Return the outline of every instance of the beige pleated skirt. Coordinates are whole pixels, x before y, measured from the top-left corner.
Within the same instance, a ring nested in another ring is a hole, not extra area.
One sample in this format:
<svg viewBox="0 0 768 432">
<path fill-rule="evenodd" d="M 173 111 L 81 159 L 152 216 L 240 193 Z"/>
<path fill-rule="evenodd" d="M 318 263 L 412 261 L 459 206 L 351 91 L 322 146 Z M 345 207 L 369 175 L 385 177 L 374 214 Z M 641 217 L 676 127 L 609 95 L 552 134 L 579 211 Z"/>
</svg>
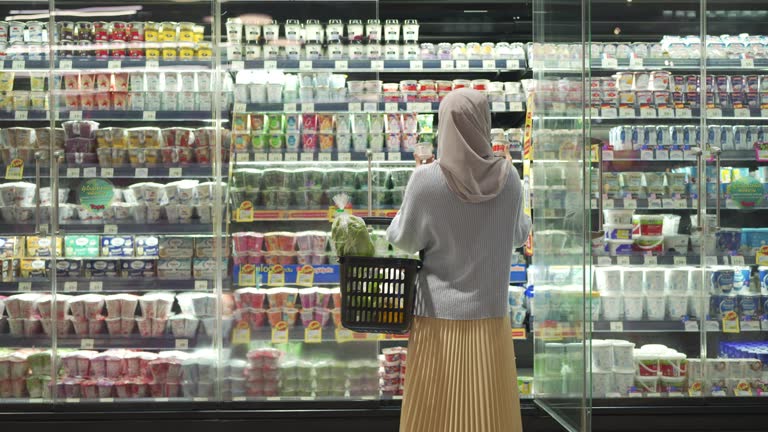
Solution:
<svg viewBox="0 0 768 432">
<path fill-rule="evenodd" d="M 407 372 L 399 432 L 521 432 L 522 427 L 513 342 L 511 335 L 509 318 L 504 318 L 463 321 L 415 317 L 410 333 L 408 345 Z"/>
</svg>

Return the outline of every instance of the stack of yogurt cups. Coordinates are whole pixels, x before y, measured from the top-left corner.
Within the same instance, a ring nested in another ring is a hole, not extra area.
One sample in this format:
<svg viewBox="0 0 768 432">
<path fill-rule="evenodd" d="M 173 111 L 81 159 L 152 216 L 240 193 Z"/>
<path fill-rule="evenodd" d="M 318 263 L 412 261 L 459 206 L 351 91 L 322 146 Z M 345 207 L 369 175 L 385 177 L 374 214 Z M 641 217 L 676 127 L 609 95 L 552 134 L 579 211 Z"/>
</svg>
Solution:
<svg viewBox="0 0 768 432">
<path fill-rule="evenodd" d="M 611 393 L 617 393 L 622 396 L 626 396 L 634 384 L 635 374 L 633 355 L 635 344 L 624 340 L 592 340 L 592 391 L 593 397 L 605 397 Z"/>
</svg>

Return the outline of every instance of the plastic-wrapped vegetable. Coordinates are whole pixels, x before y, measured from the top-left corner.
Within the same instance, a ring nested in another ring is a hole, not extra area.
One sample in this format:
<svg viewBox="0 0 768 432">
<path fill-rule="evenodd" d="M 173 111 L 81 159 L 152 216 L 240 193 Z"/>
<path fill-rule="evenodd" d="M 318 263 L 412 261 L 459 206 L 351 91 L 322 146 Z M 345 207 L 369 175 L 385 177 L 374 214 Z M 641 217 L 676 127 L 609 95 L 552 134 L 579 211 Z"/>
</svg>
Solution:
<svg viewBox="0 0 768 432">
<path fill-rule="evenodd" d="M 331 236 L 336 252 L 340 256 L 374 256 L 375 252 L 374 245 L 369 235 L 365 222 L 360 218 L 343 211 L 349 201 L 349 197 L 343 193 L 333 197 L 333 200 L 339 210 L 336 215 L 333 222 Z"/>
</svg>

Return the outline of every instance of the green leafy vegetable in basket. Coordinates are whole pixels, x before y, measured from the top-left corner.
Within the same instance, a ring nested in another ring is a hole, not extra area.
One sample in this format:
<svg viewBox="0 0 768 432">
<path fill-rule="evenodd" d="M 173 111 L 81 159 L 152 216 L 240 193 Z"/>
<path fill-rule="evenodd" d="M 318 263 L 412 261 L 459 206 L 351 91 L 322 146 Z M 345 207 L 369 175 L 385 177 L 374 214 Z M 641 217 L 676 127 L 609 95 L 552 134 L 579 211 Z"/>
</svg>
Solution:
<svg viewBox="0 0 768 432">
<path fill-rule="evenodd" d="M 359 256 L 372 257 L 375 253 L 374 245 L 369 235 L 367 227 L 364 221 L 360 218 L 343 211 L 350 199 L 347 195 L 342 193 L 333 197 L 333 201 L 339 210 L 336 215 L 332 224 L 331 238 L 338 256 Z"/>
</svg>

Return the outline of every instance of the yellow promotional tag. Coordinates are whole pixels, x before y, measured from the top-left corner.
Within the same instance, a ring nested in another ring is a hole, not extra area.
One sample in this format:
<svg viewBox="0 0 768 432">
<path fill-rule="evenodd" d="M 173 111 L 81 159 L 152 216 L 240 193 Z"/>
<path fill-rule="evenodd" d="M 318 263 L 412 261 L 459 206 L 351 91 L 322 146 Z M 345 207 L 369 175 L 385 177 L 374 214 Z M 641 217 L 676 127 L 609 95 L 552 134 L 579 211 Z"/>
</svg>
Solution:
<svg viewBox="0 0 768 432">
<path fill-rule="evenodd" d="M 272 286 L 281 286 L 285 285 L 285 270 L 282 265 L 277 264 L 272 266 L 271 266 L 268 274 L 267 285 Z"/>
<path fill-rule="evenodd" d="M 740 333 L 739 322 L 738 314 L 734 311 L 727 312 L 722 321 L 722 333 Z"/>
<path fill-rule="evenodd" d="M 734 390 L 734 396 L 752 396 L 753 394 L 751 390 L 751 387 L 749 382 L 742 380 L 740 380 L 737 384 L 735 389 Z"/>
<path fill-rule="evenodd" d="M 689 383 L 689 387 L 688 392 L 690 397 L 697 397 L 701 396 L 702 392 L 702 385 L 701 381 L 696 381 L 690 384 Z"/>
<path fill-rule="evenodd" d="M 315 321 L 311 321 L 309 326 L 305 328 L 305 332 L 304 339 L 305 343 L 318 343 L 322 342 L 322 328 L 319 322 Z"/>
<path fill-rule="evenodd" d="M 279 321 L 281 322 L 276 323 L 272 330 L 271 335 L 271 339 L 272 343 L 287 343 L 289 339 L 289 330 L 287 322 L 283 321 Z"/>
<path fill-rule="evenodd" d="M 246 321 L 239 321 L 233 330 L 232 337 L 232 345 L 246 345 L 250 343 L 250 324 Z"/>
<path fill-rule="evenodd" d="M 257 269 L 255 265 L 249 264 L 244 264 L 246 265 L 241 265 L 238 277 L 238 284 L 242 286 L 252 286 L 256 284 L 256 279 Z"/>
<path fill-rule="evenodd" d="M 756 264 L 760 266 L 768 266 L 768 246 L 761 246 L 756 255 Z"/>
<path fill-rule="evenodd" d="M 524 133 L 523 152 L 523 160 L 533 160 L 533 152 L 532 131 L 532 127 L 534 107 L 534 95 L 535 94 L 531 93 L 527 101 Z"/>
<path fill-rule="evenodd" d="M 5 176 L 6 180 L 21 180 L 23 176 L 24 161 L 21 159 L 13 159 L 7 167 Z"/>
<path fill-rule="evenodd" d="M 514 339 L 525 340 L 526 338 L 526 329 L 524 328 L 512 328 L 511 332 L 513 340 Z"/>
<path fill-rule="evenodd" d="M 253 211 L 254 211 L 253 203 L 250 201 L 243 201 L 240 205 L 235 214 L 235 220 L 238 222 L 254 222 L 254 215 Z"/>
<path fill-rule="evenodd" d="M 296 285 L 307 287 L 312 287 L 314 284 L 314 278 L 315 272 L 314 268 L 310 265 L 305 265 L 298 270 L 296 280 Z"/>
<path fill-rule="evenodd" d="M 337 328 L 335 331 L 335 336 L 336 342 L 341 343 L 352 341 L 354 339 L 354 335 L 352 331 L 344 328 Z"/>
</svg>

